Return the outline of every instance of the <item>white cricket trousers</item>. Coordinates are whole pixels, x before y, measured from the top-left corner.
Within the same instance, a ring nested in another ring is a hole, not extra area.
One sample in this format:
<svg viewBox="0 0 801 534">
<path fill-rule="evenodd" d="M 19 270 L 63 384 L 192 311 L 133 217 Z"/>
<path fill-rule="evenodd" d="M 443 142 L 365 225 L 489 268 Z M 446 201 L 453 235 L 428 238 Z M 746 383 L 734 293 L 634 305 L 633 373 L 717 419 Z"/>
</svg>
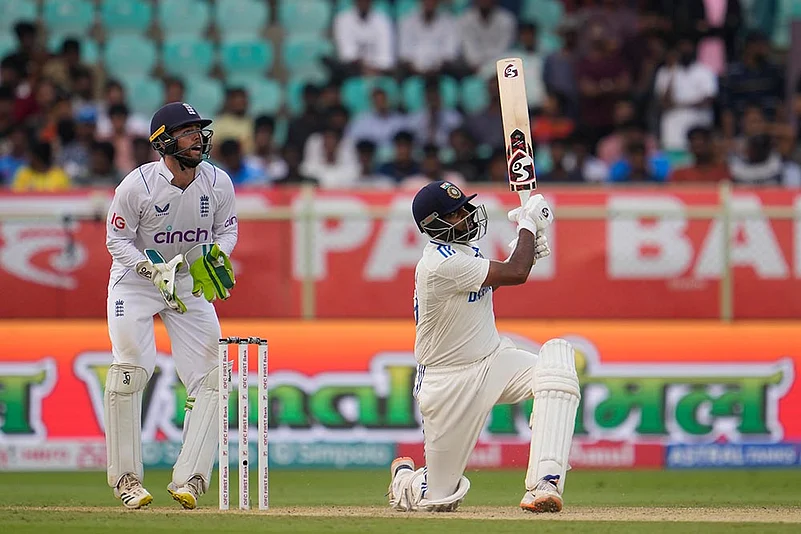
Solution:
<svg viewBox="0 0 801 534">
<path fill-rule="evenodd" d="M 419 367 L 417 380 L 418 386 L 416 397 L 422 414 L 427 474 L 425 498 L 435 500 L 447 498 L 454 493 L 481 432 L 494 404 L 515 404 L 534 397 L 532 391 L 533 373 L 538 355 L 516 348 L 509 338 L 503 338 L 500 347 L 487 358 L 466 365 L 445 367 Z"/>
<path fill-rule="evenodd" d="M 117 283 L 110 286 L 108 294 L 107 311 L 109 334 L 112 346 L 113 362 L 133 365 L 145 368 L 149 380 L 154 370 L 156 355 L 154 317 L 157 313 L 164 323 L 171 343 L 171 351 L 178 377 L 187 389 L 188 396 L 195 396 L 202 378 L 217 365 L 217 350 L 220 333 L 220 327 L 214 306 L 201 297 L 191 295 L 192 279 L 188 273 L 180 275 L 176 281 L 179 296 L 188 309 L 182 314 L 168 308 L 157 289 L 148 281 L 137 276 L 133 271 L 128 271 Z"/>
</svg>

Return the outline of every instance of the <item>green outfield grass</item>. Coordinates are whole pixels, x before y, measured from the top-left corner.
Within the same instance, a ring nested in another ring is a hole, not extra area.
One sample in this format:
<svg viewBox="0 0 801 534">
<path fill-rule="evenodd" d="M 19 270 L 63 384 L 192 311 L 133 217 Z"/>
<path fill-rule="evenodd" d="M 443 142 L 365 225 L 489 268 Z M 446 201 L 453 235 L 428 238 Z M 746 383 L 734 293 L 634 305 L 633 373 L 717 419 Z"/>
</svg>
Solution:
<svg viewBox="0 0 801 534">
<path fill-rule="evenodd" d="M 195 533 L 264 532 L 398 532 L 409 533 L 484 532 L 568 533 L 577 532 L 701 532 L 708 534 L 727 532 L 801 532 L 801 471 L 765 471 L 576 472 L 569 474 L 565 510 L 559 517 L 525 514 L 516 508 L 523 491 L 523 472 L 495 471 L 469 472 L 472 488 L 462 509 L 454 514 L 388 514 L 384 495 L 388 480 L 388 471 L 273 471 L 270 476 L 272 512 L 217 514 L 217 484 L 202 498 L 200 511 L 184 512 L 166 493 L 169 471 L 149 471 L 144 482 L 156 499 L 148 510 L 125 512 L 106 486 L 104 473 L 0 473 L 0 534 L 32 533 L 185 532 Z M 761 523 L 747 522 L 751 510 Z M 256 483 L 252 481 L 251 498 L 255 501 Z M 236 502 L 236 486 L 234 478 L 232 501 Z M 665 521 L 649 521 L 660 514 Z"/>
</svg>

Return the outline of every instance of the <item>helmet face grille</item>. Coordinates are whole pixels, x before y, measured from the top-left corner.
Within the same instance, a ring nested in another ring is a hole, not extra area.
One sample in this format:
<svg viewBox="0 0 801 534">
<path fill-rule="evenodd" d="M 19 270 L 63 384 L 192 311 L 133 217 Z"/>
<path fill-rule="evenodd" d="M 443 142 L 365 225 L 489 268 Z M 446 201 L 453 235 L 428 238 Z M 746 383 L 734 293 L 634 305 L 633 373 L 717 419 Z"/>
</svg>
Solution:
<svg viewBox="0 0 801 534">
<path fill-rule="evenodd" d="M 469 212 L 466 216 L 454 223 L 450 223 L 435 213 L 421 221 L 421 228 L 433 239 L 447 243 L 468 244 L 479 240 L 486 234 L 488 219 L 485 206 L 483 204 L 476 207 L 469 203 L 464 206 Z"/>
</svg>

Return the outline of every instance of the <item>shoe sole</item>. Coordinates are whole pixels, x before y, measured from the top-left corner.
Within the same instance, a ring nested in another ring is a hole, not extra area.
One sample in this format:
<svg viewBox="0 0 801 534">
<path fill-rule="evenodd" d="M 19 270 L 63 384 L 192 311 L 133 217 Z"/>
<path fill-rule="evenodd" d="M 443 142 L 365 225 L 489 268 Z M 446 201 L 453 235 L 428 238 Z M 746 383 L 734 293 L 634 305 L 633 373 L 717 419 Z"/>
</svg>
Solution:
<svg viewBox="0 0 801 534">
<path fill-rule="evenodd" d="M 190 495 L 182 493 L 178 493 L 168 489 L 168 492 L 174 500 L 180 503 L 184 509 L 192 510 L 196 508 L 196 500 Z"/>
<path fill-rule="evenodd" d="M 153 499 L 152 495 L 148 495 L 148 496 L 144 498 L 135 506 L 130 506 L 126 504 L 123 501 L 123 504 L 125 508 L 133 510 L 140 509 L 147 507 L 153 500 Z"/>
<path fill-rule="evenodd" d="M 562 501 L 556 497 L 548 496 L 547 497 L 543 497 L 536 500 L 532 503 L 525 504 L 521 503 L 520 506 L 524 511 L 535 513 L 556 513 L 562 511 Z"/>
</svg>

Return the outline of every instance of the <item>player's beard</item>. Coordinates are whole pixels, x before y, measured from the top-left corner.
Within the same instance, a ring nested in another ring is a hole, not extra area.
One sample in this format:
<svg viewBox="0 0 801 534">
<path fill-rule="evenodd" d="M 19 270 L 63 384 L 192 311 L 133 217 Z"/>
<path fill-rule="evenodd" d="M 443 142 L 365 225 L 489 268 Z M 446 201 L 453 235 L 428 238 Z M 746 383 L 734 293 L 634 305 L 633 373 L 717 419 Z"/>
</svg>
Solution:
<svg viewBox="0 0 801 534">
<path fill-rule="evenodd" d="M 180 163 L 183 167 L 188 168 L 195 168 L 204 160 L 204 156 L 201 150 L 199 153 L 189 150 L 185 152 L 174 156 Z"/>
</svg>

